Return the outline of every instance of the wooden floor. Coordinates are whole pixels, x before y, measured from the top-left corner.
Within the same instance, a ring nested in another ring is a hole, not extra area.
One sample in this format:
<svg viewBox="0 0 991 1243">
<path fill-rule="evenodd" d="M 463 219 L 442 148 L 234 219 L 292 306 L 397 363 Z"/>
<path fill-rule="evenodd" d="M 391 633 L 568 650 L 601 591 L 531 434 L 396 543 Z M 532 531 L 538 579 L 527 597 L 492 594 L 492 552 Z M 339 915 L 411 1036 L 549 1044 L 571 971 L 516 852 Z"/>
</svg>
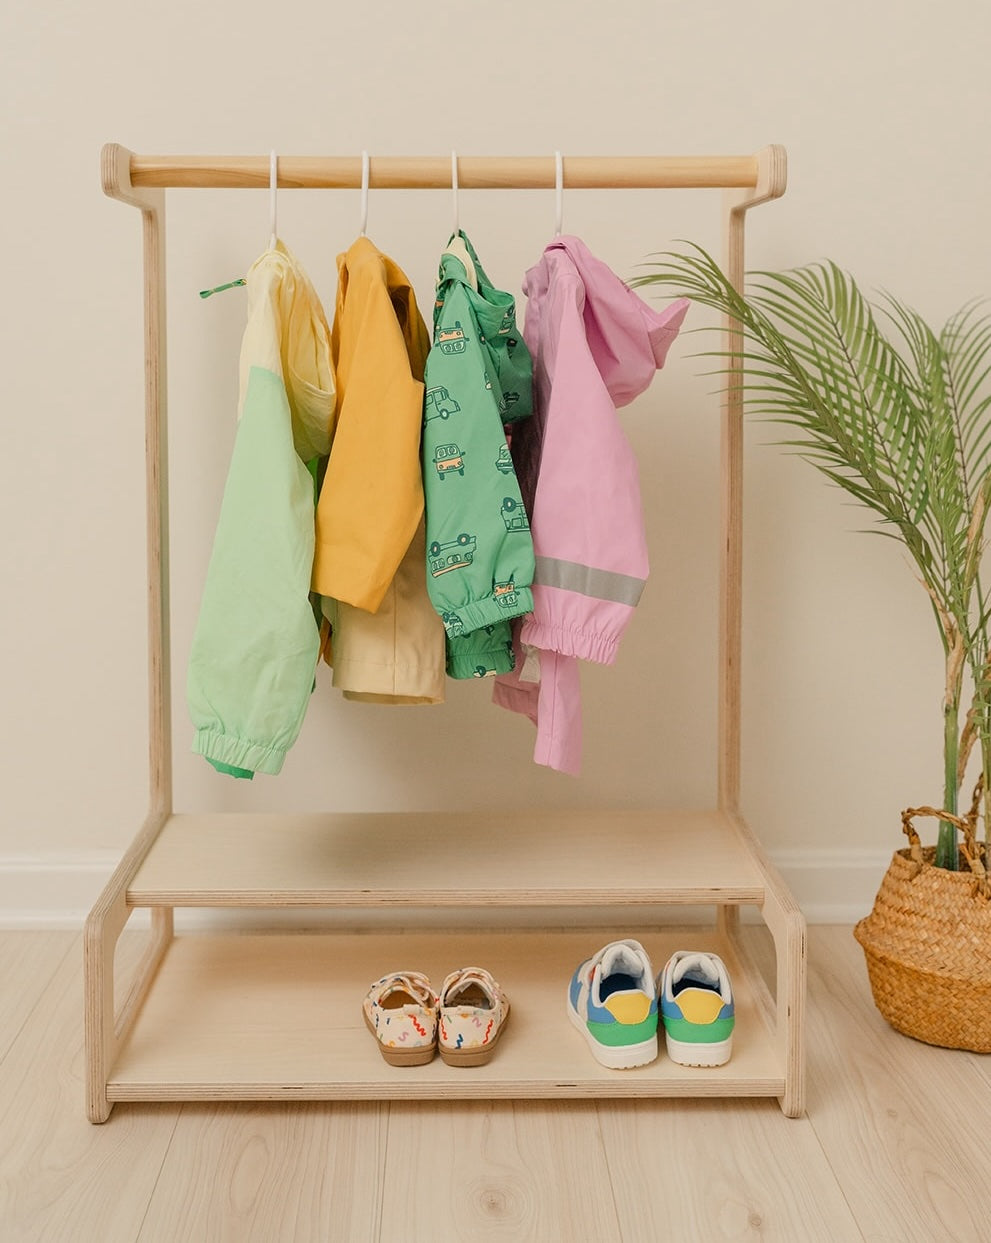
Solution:
<svg viewBox="0 0 991 1243">
<path fill-rule="evenodd" d="M 860 950 L 847 928 L 811 928 L 808 1031 L 808 1116 L 789 1121 L 773 1101 L 513 1102 L 226 1105 L 117 1105 L 107 1125 L 92 1127 L 84 1117 L 80 937 L 56 932 L 0 934 L 0 1242 L 46 1240 L 52 1243 L 438 1243 L 526 1243 L 714 1243 L 721 1240 L 958 1243 L 991 1240 L 991 1059 L 934 1049 L 893 1033 L 873 1009 Z"/>
</svg>

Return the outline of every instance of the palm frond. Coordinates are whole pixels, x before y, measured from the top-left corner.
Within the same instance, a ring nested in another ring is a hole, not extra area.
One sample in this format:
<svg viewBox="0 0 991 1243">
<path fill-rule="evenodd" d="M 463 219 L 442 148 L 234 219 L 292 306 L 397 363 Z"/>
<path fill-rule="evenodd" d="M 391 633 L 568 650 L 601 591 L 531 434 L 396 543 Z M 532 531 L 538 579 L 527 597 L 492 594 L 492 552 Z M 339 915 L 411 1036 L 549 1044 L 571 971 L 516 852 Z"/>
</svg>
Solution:
<svg viewBox="0 0 991 1243">
<path fill-rule="evenodd" d="M 946 379 L 947 397 L 956 418 L 961 449 L 971 477 L 977 479 L 986 474 L 991 464 L 991 421 L 987 417 L 991 404 L 991 315 L 982 310 L 984 303 L 971 303 L 950 317 L 940 333 L 940 342 L 946 361 Z"/>
<path fill-rule="evenodd" d="M 660 256 L 652 272 L 633 283 L 675 286 L 679 294 L 723 313 L 735 328 L 722 354 L 732 383 L 736 372 L 744 372 L 744 400 L 750 413 L 792 427 L 800 438 L 793 443 L 821 471 L 902 533 L 928 565 L 935 562 L 923 546 L 939 536 L 941 527 L 931 521 L 925 445 L 926 428 L 922 386 L 878 327 L 873 309 L 852 279 L 832 262 L 819 263 L 787 272 L 751 272 L 745 298 L 705 252 L 694 246 L 686 253 Z"/>
<path fill-rule="evenodd" d="M 927 591 L 947 661 L 944 715 L 944 807 L 954 810 L 971 746 L 980 737 L 984 780 L 991 776 L 991 605 L 979 580 L 991 497 L 991 316 L 984 303 L 973 302 L 951 317 L 938 334 L 911 308 L 888 295 L 877 307 L 864 296 L 853 279 L 830 260 L 783 272 L 749 272 L 744 296 L 703 249 L 689 245 L 687 252 L 654 255 L 650 272 L 631 283 L 655 285 L 720 313 L 726 321 L 723 348 L 698 355 L 714 360 L 724 388 L 739 394 L 748 412 L 786 429 L 777 443 L 807 461 L 876 517 L 874 532 L 899 541 L 909 551 Z M 937 861 L 953 867 L 957 856 L 952 825 L 941 825 Z M 958 723 L 966 661 L 974 696 L 961 736 Z M 991 841 L 991 793 L 984 806 Z M 881 318 L 895 335 L 893 339 L 882 329 Z"/>
</svg>

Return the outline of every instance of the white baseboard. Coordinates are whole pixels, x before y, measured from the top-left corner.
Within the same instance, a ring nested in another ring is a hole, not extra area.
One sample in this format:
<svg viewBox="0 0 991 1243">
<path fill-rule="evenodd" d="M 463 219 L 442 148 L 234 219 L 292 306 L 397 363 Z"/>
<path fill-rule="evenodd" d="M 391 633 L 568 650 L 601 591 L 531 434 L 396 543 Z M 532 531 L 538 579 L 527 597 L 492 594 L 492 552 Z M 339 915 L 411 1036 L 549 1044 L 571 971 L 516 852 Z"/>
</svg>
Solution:
<svg viewBox="0 0 991 1243">
<path fill-rule="evenodd" d="M 107 850 L 0 855 L 0 929 L 80 929 L 87 915 L 119 861 L 118 853 Z"/>
<path fill-rule="evenodd" d="M 795 848 L 770 851 L 771 860 L 788 886 L 810 924 L 853 924 L 871 911 L 875 896 L 892 856 L 891 850 Z"/>
<path fill-rule="evenodd" d="M 0 855 L 0 929 L 81 929 L 86 916 L 118 862 L 118 855 L 105 849 L 90 852 Z M 890 852 L 810 848 L 772 851 L 770 856 L 811 924 L 852 924 L 868 912 L 890 858 Z M 203 911 L 182 913 L 183 926 L 194 927 L 208 924 L 297 927 L 326 922 L 342 922 L 346 913 L 338 913 L 336 920 L 323 920 L 320 912 Z M 702 915 L 692 908 L 670 908 L 678 922 L 697 922 Z M 598 918 L 591 922 L 612 922 Z"/>
</svg>

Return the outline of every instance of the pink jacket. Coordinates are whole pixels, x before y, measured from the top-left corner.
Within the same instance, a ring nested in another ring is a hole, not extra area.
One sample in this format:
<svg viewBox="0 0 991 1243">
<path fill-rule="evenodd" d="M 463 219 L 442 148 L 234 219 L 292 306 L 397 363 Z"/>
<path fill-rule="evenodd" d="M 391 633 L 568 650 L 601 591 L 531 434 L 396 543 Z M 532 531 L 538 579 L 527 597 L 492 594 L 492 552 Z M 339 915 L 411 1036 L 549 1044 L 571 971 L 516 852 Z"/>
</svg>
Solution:
<svg viewBox="0 0 991 1243">
<path fill-rule="evenodd" d="M 644 391 L 664 360 L 688 309 L 684 298 L 657 312 L 646 304 L 575 236 L 556 237 L 522 285 L 528 299 L 523 335 L 534 361 L 536 414 L 512 429 L 511 452 L 530 520 L 536 561 L 532 613 L 513 624 L 518 658 L 514 672 L 495 679 L 494 702 L 529 716 L 537 725 L 536 762 L 576 775 L 580 769 L 581 716 L 577 659 L 611 665 L 648 576 L 648 561 L 636 459 L 615 411 Z M 539 675 L 533 659 L 525 660 L 521 646 L 539 649 Z"/>
</svg>

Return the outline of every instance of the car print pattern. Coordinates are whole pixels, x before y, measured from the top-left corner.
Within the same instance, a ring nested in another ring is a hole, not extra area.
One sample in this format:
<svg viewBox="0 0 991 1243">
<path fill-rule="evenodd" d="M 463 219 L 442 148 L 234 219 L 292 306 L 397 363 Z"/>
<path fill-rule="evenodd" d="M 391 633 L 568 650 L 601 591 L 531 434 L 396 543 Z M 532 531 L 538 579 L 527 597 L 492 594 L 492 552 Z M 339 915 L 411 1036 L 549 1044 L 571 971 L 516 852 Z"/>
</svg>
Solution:
<svg viewBox="0 0 991 1243">
<path fill-rule="evenodd" d="M 437 446 L 434 452 L 433 461 L 437 473 L 441 480 L 445 479 L 448 474 L 456 471 L 463 478 L 465 471 L 464 454 L 456 443 L 450 443 Z"/>
<path fill-rule="evenodd" d="M 508 622 L 532 608 L 533 555 L 529 524 L 503 424 L 532 413 L 532 363 L 516 328 L 514 300 L 492 287 L 465 240 L 477 269 L 477 289 L 466 281 L 464 264 L 454 253 L 443 256 L 434 312 L 434 343 L 427 360 L 421 449 L 427 521 L 426 572 L 431 599 L 446 629 L 449 658 L 458 668 L 457 677 L 484 676 L 513 667 Z M 500 634 L 484 634 L 484 621 L 495 624 Z"/>
<path fill-rule="evenodd" d="M 424 403 L 424 421 L 434 418 L 448 419 L 451 415 L 461 412 L 461 406 L 449 393 L 446 387 L 438 386 L 428 390 L 425 394 Z"/>
</svg>

